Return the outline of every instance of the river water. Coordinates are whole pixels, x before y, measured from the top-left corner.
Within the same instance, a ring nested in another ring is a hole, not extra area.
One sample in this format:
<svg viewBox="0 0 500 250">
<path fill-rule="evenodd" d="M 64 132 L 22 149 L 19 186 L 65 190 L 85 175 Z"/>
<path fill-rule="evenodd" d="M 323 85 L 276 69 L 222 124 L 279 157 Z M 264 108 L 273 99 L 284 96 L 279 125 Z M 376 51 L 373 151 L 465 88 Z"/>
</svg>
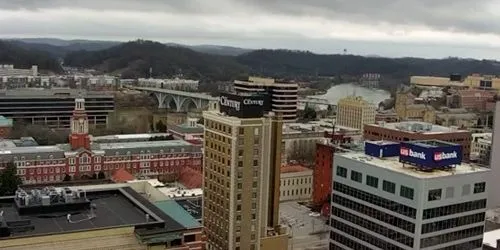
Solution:
<svg viewBox="0 0 500 250">
<path fill-rule="evenodd" d="M 323 98 L 328 100 L 336 104 L 339 100 L 347 96 L 351 95 L 362 96 L 366 100 L 373 103 L 378 106 L 380 102 L 390 97 L 390 93 L 384 90 L 378 89 L 373 89 L 355 85 L 349 83 L 343 84 L 333 86 L 328 90 L 326 94 L 318 96 L 313 97 Z"/>
</svg>

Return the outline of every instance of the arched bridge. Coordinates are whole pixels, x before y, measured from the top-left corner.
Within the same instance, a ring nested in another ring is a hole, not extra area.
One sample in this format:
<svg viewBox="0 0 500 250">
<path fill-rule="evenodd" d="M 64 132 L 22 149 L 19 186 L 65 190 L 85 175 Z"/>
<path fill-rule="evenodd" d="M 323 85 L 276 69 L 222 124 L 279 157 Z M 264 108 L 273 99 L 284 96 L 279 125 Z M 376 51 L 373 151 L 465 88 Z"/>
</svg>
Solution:
<svg viewBox="0 0 500 250">
<path fill-rule="evenodd" d="M 126 86 L 127 88 L 144 92 L 148 93 L 150 95 L 155 97 L 158 102 L 158 108 L 166 108 L 175 110 L 178 112 L 184 111 L 188 111 L 193 109 L 200 110 L 204 110 L 213 105 L 217 105 L 219 98 L 217 97 L 213 97 L 209 95 L 201 93 L 189 92 L 166 89 L 158 88 L 143 87 L 131 86 Z"/>
</svg>

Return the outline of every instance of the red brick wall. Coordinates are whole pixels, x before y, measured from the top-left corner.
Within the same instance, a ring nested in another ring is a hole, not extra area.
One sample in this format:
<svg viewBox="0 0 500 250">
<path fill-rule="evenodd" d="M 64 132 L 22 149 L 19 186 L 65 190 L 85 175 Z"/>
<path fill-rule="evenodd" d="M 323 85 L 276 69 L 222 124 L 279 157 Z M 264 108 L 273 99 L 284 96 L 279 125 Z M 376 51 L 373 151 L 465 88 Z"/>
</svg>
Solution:
<svg viewBox="0 0 500 250">
<path fill-rule="evenodd" d="M 313 171 L 313 196 L 312 194 L 314 204 L 321 204 L 327 201 L 328 197 L 331 193 L 332 173 L 332 169 L 334 149 L 332 146 L 319 143 L 318 142 L 316 150 L 316 158 L 315 167 Z"/>
</svg>

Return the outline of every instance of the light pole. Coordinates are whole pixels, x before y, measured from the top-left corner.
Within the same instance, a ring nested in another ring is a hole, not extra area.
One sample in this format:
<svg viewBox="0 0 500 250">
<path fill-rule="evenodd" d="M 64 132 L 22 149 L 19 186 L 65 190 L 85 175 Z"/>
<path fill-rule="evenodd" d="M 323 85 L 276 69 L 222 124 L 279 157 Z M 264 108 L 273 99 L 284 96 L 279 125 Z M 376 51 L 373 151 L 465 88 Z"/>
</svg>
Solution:
<svg viewBox="0 0 500 250">
<path fill-rule="evenodd" d="M 290 239 L 291 243 L 291 250 L 295 249 L 294 248 L 293 235 L 294 232 L 293 231 L 293 225 L 291 224 L 287 224 L 290 229 L 291 233 L 291 241 Z"/>
</svg>

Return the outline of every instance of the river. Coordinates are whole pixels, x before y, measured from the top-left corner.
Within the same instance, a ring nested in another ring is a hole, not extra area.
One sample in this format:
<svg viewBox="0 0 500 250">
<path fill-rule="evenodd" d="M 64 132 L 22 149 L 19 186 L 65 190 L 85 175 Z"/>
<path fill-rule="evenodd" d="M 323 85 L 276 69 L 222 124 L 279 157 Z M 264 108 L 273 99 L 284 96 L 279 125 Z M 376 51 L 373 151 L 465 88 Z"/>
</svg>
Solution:
<svg viewBox="0 0 500 250">
<path fill-rule="evenodd" d="M 384 90 L 378 89 L 373 89 L 355 85 L 350 83 L 342 84 L 336 85 L 330 88 L 325 95 L 314 96 L 314 97 L 326 99 L 334 103 L 336 103 L 341 99 L 347 96 L 355 94 L 357 96 L 362 96 L 366 100 L 373 103 L 378 106 L 380 102 L 390 97 L 390 93 Z"/>
</svg>

